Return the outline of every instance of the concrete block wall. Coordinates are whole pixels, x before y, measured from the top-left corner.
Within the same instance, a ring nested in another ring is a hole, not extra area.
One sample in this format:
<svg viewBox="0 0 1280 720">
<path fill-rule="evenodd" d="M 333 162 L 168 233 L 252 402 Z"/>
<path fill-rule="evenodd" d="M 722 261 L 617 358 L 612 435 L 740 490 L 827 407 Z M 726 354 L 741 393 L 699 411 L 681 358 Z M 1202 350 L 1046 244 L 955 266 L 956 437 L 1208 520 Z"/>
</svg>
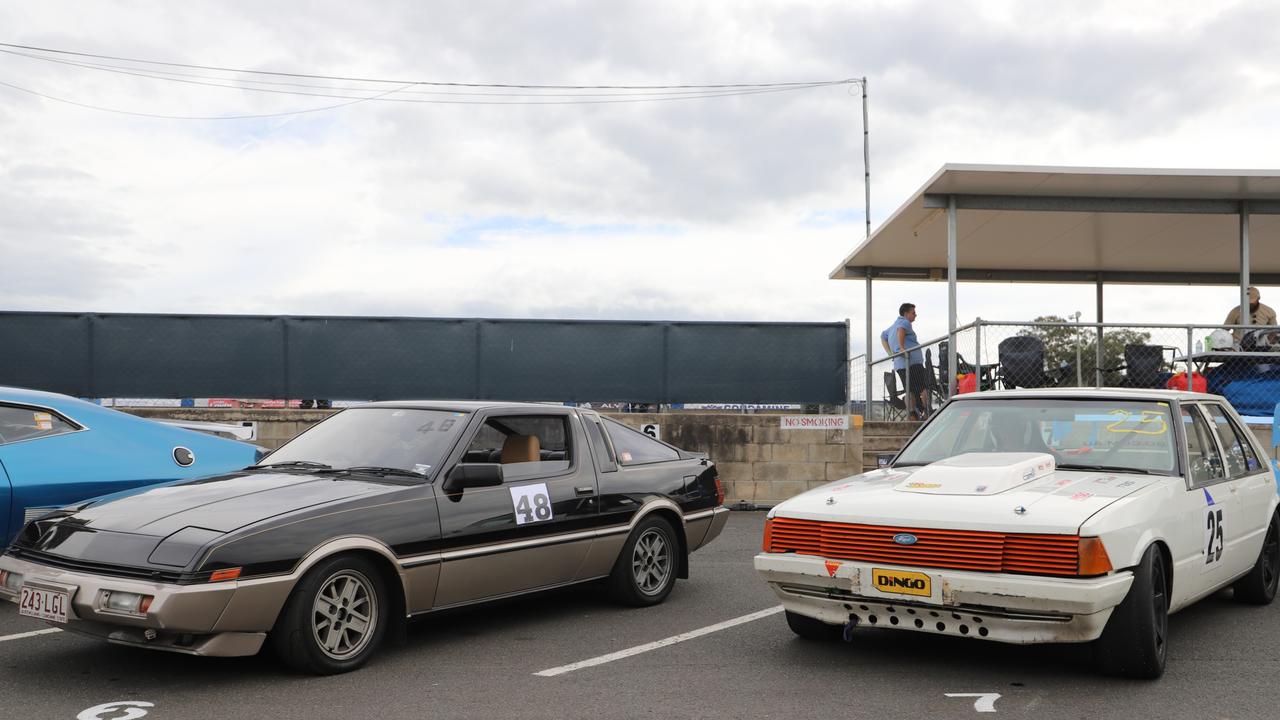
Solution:
<svg viewBox="0 0 1280 720">
<path fill-rule="evenodd" d="M 649 423 L 660 424 L 662 440 L 683 449 L 705 453 L 716 462 L 725 491 L 727 503 L 745 502 L 762 505 L 771 505 L 816 486 L 863 472 L 863 429 L 854 426 L 847 430 L 782 430 L 779 415 L 740 415 L 671 413 L 666 414 L 617 414 L 610 417 L 638 429 Z"/>
</svg>

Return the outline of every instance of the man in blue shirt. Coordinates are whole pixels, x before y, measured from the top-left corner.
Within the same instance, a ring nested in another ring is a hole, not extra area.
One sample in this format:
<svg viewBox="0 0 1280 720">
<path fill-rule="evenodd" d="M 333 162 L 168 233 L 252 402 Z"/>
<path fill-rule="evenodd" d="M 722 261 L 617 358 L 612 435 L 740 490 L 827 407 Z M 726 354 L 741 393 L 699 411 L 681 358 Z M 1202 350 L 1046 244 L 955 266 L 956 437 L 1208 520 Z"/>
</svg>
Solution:
<svg viewBox="0 0 1280 720">
<path fill-rule="evenodd" d="M 911 325 L 917 317 L 916 306 L 911 303 L 903 303 L 899 309 L 899 316 L 892 325 L 881 333 L 882 344 L 888 354 L 910 351 L 903 355 L 899 355 L 893 358 L 894 367 L 904 390 L 904 401 L 910 419 L 924 419 L 927 402 L 927 385 L 922 353 L 919 349 L 918 338 Z"/>
</svg>

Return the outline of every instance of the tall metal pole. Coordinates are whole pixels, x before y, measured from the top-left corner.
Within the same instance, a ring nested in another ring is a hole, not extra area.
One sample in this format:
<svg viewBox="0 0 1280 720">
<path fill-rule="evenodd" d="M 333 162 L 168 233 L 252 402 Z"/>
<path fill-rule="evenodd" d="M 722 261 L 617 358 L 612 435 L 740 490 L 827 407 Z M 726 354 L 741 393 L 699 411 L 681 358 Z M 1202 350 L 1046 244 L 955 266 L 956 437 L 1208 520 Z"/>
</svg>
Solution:
<svg viewBox="0 0 1280 720">
<path fill-rule="evenodd" d="M 948 366 L 949 370 L 948 385 L 948 397 L 955 397 L 957 378 L 956 374 L 957 364 L 956 329 L 958 324 L 956 302 L 957 286 L 957 213 L 955 196 L 951 194 L 948 198 L 947 221 L 947 257 L 948 269 L 947 273 L 948 289 Z"/>
<path fill-rule="evenodd" d="M 1239 219 L 1240 285 L 1240 312 L 1239 323 L 1243 325 L 1252 325 L 1252 315 L 1249 310 L 1249 301 L 1247 289 L 1250 284 L 1250 249 L 1249 226 L 1249 211 L 1247 203 L 1242 201 L 1240 205 Z"/>
<path fill-rule="evenodd" d="M 862 109 L 864 140 L 864 178 L 865 200 L 865 218 L 866 236 L 869 240 L 871 232 L 870 199 L 869 133 L 868 118 L 867 79 L 864 75 L 860 81 L 862 92 Z"/>
</svg>

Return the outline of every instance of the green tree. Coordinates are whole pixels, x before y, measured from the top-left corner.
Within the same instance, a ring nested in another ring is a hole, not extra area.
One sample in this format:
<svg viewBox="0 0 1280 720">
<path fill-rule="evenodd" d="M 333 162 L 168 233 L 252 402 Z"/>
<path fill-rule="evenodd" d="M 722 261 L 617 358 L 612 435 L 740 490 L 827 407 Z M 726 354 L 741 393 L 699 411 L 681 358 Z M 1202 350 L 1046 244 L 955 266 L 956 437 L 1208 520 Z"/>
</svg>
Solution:
<svg viewBox="0 0 1280 720">
<path fill-rule="evenodd" d="M 1080 361 L 1080 377 L 1085 386 L 1093 386 L 1097 365 L 1096 352 L 1097 330 L 1089 327 L 1037 326 L 1020 330 L 1017 335 L 1037 337 L 1044 343 L 1046 366 L 1050 375 L 1056 378 L 1060 372 L 1065 372 L 1062 385 L 1075 385 L 1077 374 L 1075 370 L 1078 344 Z M 1102 349 L 1102 365 L 1104 369 L 1117 367 L 1123 364 L 1124 346 L 1131 344 L 1149 344 L 1151 333 L 1125 329 L 1104 331 Z M 1063 323 L 1068 322 L 1063 318 L 1051 315 L 1034 318 L 1034 323 Z M 1104 384 L 1110 385 L 1117 384 L 1122 377 L 1116 372 L 1105 372 L 1103 378 Z"/>
</svg>

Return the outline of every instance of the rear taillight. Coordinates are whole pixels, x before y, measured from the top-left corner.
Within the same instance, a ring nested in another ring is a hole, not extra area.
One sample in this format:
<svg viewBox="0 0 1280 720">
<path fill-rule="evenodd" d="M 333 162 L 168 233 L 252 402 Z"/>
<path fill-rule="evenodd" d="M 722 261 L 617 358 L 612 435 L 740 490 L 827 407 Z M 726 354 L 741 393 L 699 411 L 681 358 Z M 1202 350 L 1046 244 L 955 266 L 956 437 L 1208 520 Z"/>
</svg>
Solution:
<svg viewBox="0 0 1280 720">
<path fill-rule="evenodd" d="M 722 481 L 717 474 L 714 478 L 716 491 L 717 505 L 723 505 L 725 498 L 725 493 Z"/>
<path fill-rule="evenodd" d="M 773 521 L 772 518 L 767 518 L 765 524 L 764 529 L 762 550 L 765 552 L 770 552 L 772 536 L 772 525 Z"/>
</svg>

